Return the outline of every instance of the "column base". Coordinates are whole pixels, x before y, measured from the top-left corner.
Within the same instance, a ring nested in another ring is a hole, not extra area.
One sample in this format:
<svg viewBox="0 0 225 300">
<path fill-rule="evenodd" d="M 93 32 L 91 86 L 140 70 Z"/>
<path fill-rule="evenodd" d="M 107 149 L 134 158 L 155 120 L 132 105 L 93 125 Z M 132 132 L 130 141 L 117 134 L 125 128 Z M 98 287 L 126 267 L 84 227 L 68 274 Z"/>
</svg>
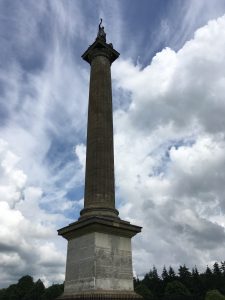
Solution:
<svg viewBox="0 0 225 300">
<path fill-rule="evenodd" d="M 67 294 L 63 294 L 56 299 L 58 300 L 104 300 L 139 300 L 143 299 L 142 296 L 139 295 L 134 292 L 126 292 L 100 291 L 96 292 L 85 292 L 77 294 L 73 294 L 69 295 Z"/>
<path fill-rule="evenodd" d="M 80 211 L 80 216 L 79 220 L 81 220 L 85 218 L 92 217 L 97 217 L 95 216 L 102 217 L 106 217 L 119 219 L 118 214 L 119 216 L 119 214 L 118 210 L 113 208 L 98 207 L 94 207 L 92 208 L 85 208 Z"/>
</svg>

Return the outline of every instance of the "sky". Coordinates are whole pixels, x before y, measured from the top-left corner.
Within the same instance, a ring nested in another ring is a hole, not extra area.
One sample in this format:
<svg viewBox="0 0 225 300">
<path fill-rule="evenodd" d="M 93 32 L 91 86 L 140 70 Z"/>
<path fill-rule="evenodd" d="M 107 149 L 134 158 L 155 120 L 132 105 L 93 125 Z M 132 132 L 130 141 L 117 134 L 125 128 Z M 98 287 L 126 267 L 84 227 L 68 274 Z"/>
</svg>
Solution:
<svg viewBox="0 0 225 300">
<path fill-rule="evenodd" d="M 57 230 L 77 220 L 83 204 L 88 96 L 90 67 L 80 56 L 96 38 L 99 21 L 102 17 L 108 40 L 121 55 L 112 66 L 116 203 L 121 218 L 143 227 L 142 233 L 133 238 L 133 262 L 134 274 L 141 277 L 155 265 L 160 271 L 164 265 L 175 267 L 185 264 L 191 268 L 196 266 L 201 270 L 217 261 L 225 260 L 224 250 L 225 246 L 225 97 L 225 0 L 122 0 L 56 0 L 22 1 L 0 0 L 0 287 L 5 287 L 27 274 L 43 280 L 46 285 L 64 281 L 67 241 L 57 235 Z"/>
</svg>

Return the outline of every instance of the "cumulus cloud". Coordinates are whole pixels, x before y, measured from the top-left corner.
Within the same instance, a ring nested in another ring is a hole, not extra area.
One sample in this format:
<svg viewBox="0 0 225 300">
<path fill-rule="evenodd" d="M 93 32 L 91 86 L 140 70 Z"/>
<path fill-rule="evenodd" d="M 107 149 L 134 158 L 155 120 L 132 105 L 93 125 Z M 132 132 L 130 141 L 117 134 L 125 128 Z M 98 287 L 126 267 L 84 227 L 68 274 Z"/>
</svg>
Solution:
<svg viewBox="0 0 225 300">
<path fill-rule="evenodd" d="M 183 48 L 176 52 L 169 48 L 167 48 L 155 55 L 150 65 L 141 70 L 140 66 L 134 66 L 128 61 L 118 62 L 114 69 L 114 76 L 119 79 L 119 86 L 129 90 L 133 93 L 133 101 L 130 107 L 130 117 L 129 121 L 144 130 L 150 130 L 154 127 L 167 124 L 172 121 L 176 127 L 189 125 L 197 126 L 195 125 L 203 126 L 209 132 L 216 132 L 223 131 L 224 125 L 224 120 L 223 116 L 225 107 L 223 99 L 224 87 L 224 80 L 222 63 L 224 60 L 224 18 L 212 21 L 206 26 L 196 31 L 194 39 L 186 43 Z"/>
<path fill-rule="evenodd" d="M 66 244 L 63 239 L 57 236 L 57 229 L 71 222 L 80 208 L 82 195 L 76 196 L 76 190 L 82 188 L 83 172 L 77 157 L 73 152 L 74 145 L 81 141 L 84 128 L 87 100 L 88 84 L 85 84 L 88 79 L 87 70 L 81 69 L 77 64 L 75 67 L 73 40 L 84 36 L 81 29 L 76 23 L 81 21 L 82 15 L 79 11 L 79 6 L 72 6 L 70 11 L 68 4 L 58 3 L 54 5 L 45 1 L 27 4 L 19 3 L 11 4 L 3 1 L 0 5 L 5 17 L 1 27 L 1 41 L 0 52 L 2 58 L 0 76 L 0 105 L 1 123 L 0 158 L 1 244 L 0 248 L 1 262 L 1 285 L 6 286 L 26 274 L 42 278 L 47 282 L 63 281 L 65 272 Z M 72 14 L 78 14 L 75 20 Z"/>
<path fill-rule="evenodd" d="M 135 270 L 139 274 L 148 271 L 149 264 L 155 264 L 161 268 L 164 264 L 176 266 L 182 264 L 204 266 L 214 261 L 223 259 L 223 250 L 225 245 L 224 208 L 225 150 L 224 127 L 225 103 L 224 99 L 225 87 L 223 66 L 225 62 L 224 50 L 225 46 L 225 16 L 211 22 L 196 31 L 193 39 L 185 43 L 183 47 L 177 52 L 169 48 L 164 49 L 153 57 L 151 64 L 143 68 L 139 65 L 135 65 L 130 61 L 118 61 L 113 68 L 114 79 L 117 87 L 129 92 L 131 104 L 127 110 L 120 109 L 115 112 L 115 140 L 116 172 L 118 195 L 122 200 L 120 210 L 121 216 L 143 226 L 143 233 L 137 237 L 134 243 Z"/>
<path fill-rule="evenodd" d="M 13 153 L 6 142 L 0 140 L 0 179 L 0 189 L 1 193 L 0 202 L 0 256 L 1 280 L 4 285 L 11 283 L 12 280 L 17 280 L 21 274 L 32 274 L 35 278 L 40 277 L 46 280 L 46 273 L 49 281 L 55 280 L 62 281 L 64 277 L 64 271 L 65 257 L 60 250 L 56 246 L 56 221 L 65 220 L 62 215 L 50 214 L 40 208 L 39 203 L 42 192 L 38 187 L 27 185 L 27 177 L 22 170 L 18 166 L 20 158 Z"/>
</svg>

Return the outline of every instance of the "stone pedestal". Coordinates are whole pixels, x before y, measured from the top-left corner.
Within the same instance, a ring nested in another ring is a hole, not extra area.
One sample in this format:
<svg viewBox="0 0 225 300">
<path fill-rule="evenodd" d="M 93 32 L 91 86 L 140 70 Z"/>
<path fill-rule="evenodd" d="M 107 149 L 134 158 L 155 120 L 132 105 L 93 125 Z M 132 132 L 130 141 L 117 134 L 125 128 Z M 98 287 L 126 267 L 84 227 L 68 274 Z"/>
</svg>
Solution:
<svg viewBox="0 0 225 300">
<path fill-rule="evenodd" d="M 141 228 L 130 224 L 129 222 L 98 217 L 91 218 L 75 222 L 66 227 L 59 230 L 59 234 L 66 238 L 68 243 L 65 284 L 64 289 L 64 294 L 58 299 L 94 299 L 101 299 L 105 298 L 110 299 L 136 299 L 141 298 L 133 290 L 132 252 L 131 245 L 131 237 L 140 232 Z"/>
</svg>

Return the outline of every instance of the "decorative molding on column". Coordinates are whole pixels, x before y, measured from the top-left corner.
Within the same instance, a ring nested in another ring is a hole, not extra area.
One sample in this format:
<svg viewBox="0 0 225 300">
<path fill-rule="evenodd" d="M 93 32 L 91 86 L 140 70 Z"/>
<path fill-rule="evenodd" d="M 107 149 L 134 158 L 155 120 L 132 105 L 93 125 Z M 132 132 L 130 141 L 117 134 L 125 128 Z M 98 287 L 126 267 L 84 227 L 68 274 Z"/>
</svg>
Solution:
<svg viewBox="0 0 225 300">
<path fill-rule="evenodd" d="M 108 58 L 111 64 L 118 58 L 120 54 L 114 49 L 112 43 L 108 44 L 100 39 L 101 38 L 96 38 L 96 41 L 91 45 L 89 47 L 84 53 L 82 56 L 82 58 L 90 64 L 95 57 L 100 55 Z"/>
</svg>

